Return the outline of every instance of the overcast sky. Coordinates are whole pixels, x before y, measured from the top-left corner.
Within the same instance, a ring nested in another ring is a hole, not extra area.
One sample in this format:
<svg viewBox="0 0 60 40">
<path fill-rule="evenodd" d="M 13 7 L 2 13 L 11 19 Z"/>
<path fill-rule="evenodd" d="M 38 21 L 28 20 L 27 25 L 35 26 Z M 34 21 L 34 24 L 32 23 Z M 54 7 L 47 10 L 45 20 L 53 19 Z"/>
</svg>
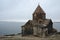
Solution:
<svg viewBox="0 0 60 40">
<path fill-rule="evenodd" d="M 11 20 L 15 21 L 14 20 L 16 21 L 17 19 L 17 21 L 22 20 L 23 20 L 23 21 L 28 19 L 32 19 L 32 15 L 38 5 L 39 4 L 45 12 L 46 13 L 46 17 L 53 20 L 54 21 L 60 21 L 60 0 L 0 0 L 0 20 L 8 20 L 6 21 Z"/>
</svg>

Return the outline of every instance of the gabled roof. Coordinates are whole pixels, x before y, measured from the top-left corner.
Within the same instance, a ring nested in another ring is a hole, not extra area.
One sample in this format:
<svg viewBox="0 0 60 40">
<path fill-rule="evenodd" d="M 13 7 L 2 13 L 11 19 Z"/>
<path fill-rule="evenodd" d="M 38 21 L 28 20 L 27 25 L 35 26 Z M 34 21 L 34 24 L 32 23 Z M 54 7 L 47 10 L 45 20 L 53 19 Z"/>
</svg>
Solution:
<svg viewBox="0 0 60 40">
<path fill-rule="evenodd" d="M 45 14 L 45 12 L 43 10 L 39 4 L 34 12 L 35 13 L 41 13 Z"/>
<path fill-rule="evenodd" d="M 38 27 L 38 24 L 41 28 L 44 27 L 50 27 L 46 25 L 49 25 L 49 23 L 53 24 L 51 19 L 45 19 L 43 22 L 39 23 L 34 20 L 30 20 L 24 25 L 21 27 L 26 27 L 24 26 L 29 27 L 27 26 L 35 27 L 31 25 L 36 25 L 34 26 Z"/>
</svg>

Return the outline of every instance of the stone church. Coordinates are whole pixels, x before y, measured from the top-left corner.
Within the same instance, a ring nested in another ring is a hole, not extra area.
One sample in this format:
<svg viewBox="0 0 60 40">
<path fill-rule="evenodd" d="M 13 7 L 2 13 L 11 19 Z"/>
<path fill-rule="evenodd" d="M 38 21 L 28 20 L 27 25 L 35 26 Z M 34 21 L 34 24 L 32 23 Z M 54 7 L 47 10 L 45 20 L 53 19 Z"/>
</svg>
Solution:
<svg viewBox="0 0 60 40">
<path fill-rule="evenodd" d="M 46 14 L 40 6 L 39 4 L 33 14 L 33 19 L 32 20 L 28 20 L 28 22 L 24 25 L 22 27 L 22 34 L 23 36 L 26 35 L 24 36 L 28 35 L 32 35 L 41 37 L 45 36 L 44 37 L 48 35 L 53 33 L 53 32 L 56 32 L 56 30 L 54 31 L 53 28 L 53 23 L 51 19 L 46 19 Z M 52 31 L 52 30 L 53 30 L 53 31 Z"/>
</svg>

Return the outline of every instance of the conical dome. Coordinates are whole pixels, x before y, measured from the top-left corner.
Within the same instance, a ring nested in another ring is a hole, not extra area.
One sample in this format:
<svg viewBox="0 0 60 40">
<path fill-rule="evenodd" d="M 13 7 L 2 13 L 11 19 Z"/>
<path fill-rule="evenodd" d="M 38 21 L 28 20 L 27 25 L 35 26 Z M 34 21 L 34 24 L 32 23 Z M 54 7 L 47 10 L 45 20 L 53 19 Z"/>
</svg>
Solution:
<svg viewBox="0 0 60 40">
<path fill-rule="evenodd" d="M 45 19 L 45 13 L 42 8 L 38 5 L 34 13 L 33 14 L 33 20 Z"/>
<path fill-rule="evenodd" d="M 34 12 L 35 13 L 41 13 L 45 15 L 45 13 L 41 7 L 40 6 L 39 4 Z"/>
</svg>

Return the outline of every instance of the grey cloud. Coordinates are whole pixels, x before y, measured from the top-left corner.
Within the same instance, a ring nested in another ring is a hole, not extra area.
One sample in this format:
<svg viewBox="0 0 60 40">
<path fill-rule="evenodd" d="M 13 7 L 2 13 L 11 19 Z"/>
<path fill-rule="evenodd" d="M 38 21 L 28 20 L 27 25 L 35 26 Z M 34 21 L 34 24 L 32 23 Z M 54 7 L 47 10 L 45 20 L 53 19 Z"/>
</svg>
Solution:
<svg viewBox="0 0 60 40">
<path fill-rule="evenodd" d="M 60 8 L 60 3 L 59 5 L 60 1 L 60 0 L 0 0 L 0 20 L 3 19 L 31 19 L 32 17 L 31 18 L 32 14 L 36 8 L 38 4 L 38 2 L 46 13 L 47 17 L 47 18 L 58 19 L 60 19 L 60 10 L 59 12 Z"/>
</svg>

